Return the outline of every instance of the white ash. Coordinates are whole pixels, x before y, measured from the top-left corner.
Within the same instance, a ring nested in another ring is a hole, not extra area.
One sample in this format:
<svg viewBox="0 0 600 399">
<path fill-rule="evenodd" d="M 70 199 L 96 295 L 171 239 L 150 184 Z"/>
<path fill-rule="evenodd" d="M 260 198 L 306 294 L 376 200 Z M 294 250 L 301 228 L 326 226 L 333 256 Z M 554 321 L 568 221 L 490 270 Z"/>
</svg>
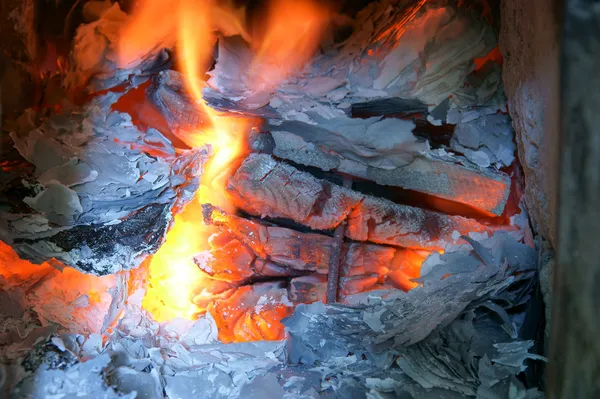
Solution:
<svg viewBox="0 0 600 399">
<path fill-rule="evenodd" d="M 111 107 L 121 95 L 111 93 L 95 98 L 89 105 L 52 116 L 36 127 L 26 126 L 11 134 L 15 147 L 23 158 L 36 168 L 31 174 L 15 172 L 11 185 L 5 186 L 6 194 L 12 197 L 2 214 L 6 224 L 0 228 L 1 239 L 10 244 L 25 258 L 39 263 L 53 258 L 85 272 L 102 275 L 137 267 L 147 255 L 157 250 L 172 219 L 171 209 L 181 207 L 191 199 L 198 186 L 202 165 L 208 154 L 208 149 L 178 150 L 158 131 L 151 129 L 144 133 L 133 124 L 129 115 L 111 111 Z M 27 211 L 14 202 L 21 201 L 28 206 Z"/>
<path fill-rule="evenodd" d="M 456 151 L 464 154 L 467 159 L 483 168 L 493 165 L 498 169 L 505 166 L 509 166 L 513 163 L 516 146 L 514 140 L 514 132 L 512 128 L 510 117 L 506 115 L 496 114 L 491 115 L 486 115 L 465 123 L 459 123 L 456 127 L 451 142 L 451 148 Z"/>
<path fill-rule="evenodd" d="M 474 249 L 450 253 L 422 279 L 425 285 L 411 291 L 419 306 L 403 314 L 402 299 L 395 294 L 370 292 L 352 308 L 319 304 L 298 307 L 294 315 L 286 321 L 290 335 L 290 342 L 276 341 L 224 345 L 218 342 L 216 324 L 209 314 L 195 321 L 177 319 L 163 324 L 156 323 L 140 308 L 143 292 L 139 291 L 129 298 L 125 314 L 111 333 L 86 335 L 76 334 L 51 335 L 24 356 L 27 360 L 7 365 L 2 372 L 15 378 L 5 380 L 4 392 L 37 392 L 39 398 L 49 393 L 68 396 L 82 393 L 94 397 L 187 398 L 191 395 L 215 398 L 314 398 L 334 396 L 341 397 L 387 397 L 391 395 L 412 398 L 476 396 L 480 398 L 507 397 L 508 393 L 527 398 L 541 397 L 535 389 L 527 390 L 513 377 L 524 369 L 525 359 L 545 359 L 529 352 L 532 343 L 512 338 L 488 311 L 480 311 L 482 302 L 491 301 L 504 308 L 509 302 L 518 305 L 529 296 L 522 283 L 532 278 L 533 250 L 518 243 L 508 235 L 500 234 L 482 242 L 470 241 Z M 416 324 L 427 332 L 409 341 L 403 335 L 401 325 Z M 452 291 L 458 285 L 465 295 L 440 302 L 439 291 Z M 432 318 L 426 307 L 440 307 L 452 315 L 440 314 L 441 318 Z M 522 317 L 507 307 L 512 324 L 521 329 Z M 392 345 L 375 345 L 392 330 L 396 330 Z M 420 295 L 437 297 L 433 302 L 416 299 Z M 504 276 L 518 271 L 520 276 Z M 470 277 L 457 279 L 461 274 Z"/>
</svg>

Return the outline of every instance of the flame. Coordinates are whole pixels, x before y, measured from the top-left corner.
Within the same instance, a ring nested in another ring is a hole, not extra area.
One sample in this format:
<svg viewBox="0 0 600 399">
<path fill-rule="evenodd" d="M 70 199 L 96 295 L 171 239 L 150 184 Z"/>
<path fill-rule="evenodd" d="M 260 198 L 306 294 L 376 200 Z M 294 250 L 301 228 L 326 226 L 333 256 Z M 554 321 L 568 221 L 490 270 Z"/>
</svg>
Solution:
<svg viewBox="0 0 600 399">
<path fill-rule="evenodd" d="M 174 43 L 180 62 L 178 66 L 183 75 L 187 90 L 202 114 L 208 116 L 209 121 L 202 130 L 177 134 L 191 147 L 210 146 L 212 155 L 204 170 L 196 197 L 174 220 L 173 228 L 168 232 L 166 240 L 157 253 L 147 261 L 148 274 L 147 289 L 142 305 L 159 323 L 177 317 L 193 319 L 208 309 L 217 313 L 216 318 L 221 337 L 227 337 L 227 341 L 242 341 L 259 339 L 280 339 L 284 331 L 279 321 L 289 313 L 288 305 L 275 305 L 258 310 L 246 303 L 235 303 L 249 288 L 233 289 L 225 283 L 213 280 L 193 263 L 193 257 L 201 252 L 211 250 L 209 238 L 216 232 L 215 228 L 202 223 L 201 203 L 210 203 L 232 213 L 237 210 L 224 193 L 227 180 L 246 153 L 246 136 L 257 120 L 221 114 L 206 105 L 202 96 L 205 83 L 203 78 L 210 63 L 218 33 L 225 35 L 239 34 L 251 43 L 255 56 L 249 68 L 256 81 L 254 91 L 269 90 L 292 72 L 302 66 L 316 50 L 328 17 L 325 9 L 310 1 L 274 0 L 268 5 L 265 29 L 258 40 L 249 36 L 244 26 L 245 12 L 214 0 L 180 0 L 172 6 L 157 0 L 143 0 L 122 33 L 119 49 L 119 64 L 124 67 L 159 47 Z M 231 326 L 221 309 L 226 304 L 238 310 Z"/>
<path fill-rule="evenodd" d="M 424 7 L 428 0 L 419 0 L 418 2 L 408 8 L 402 19 L 378 35 L 377 41 L 387 40 L 385 41 L 393 43 L 393 48 L 397 45 L 404 34 L 406 32 L 407 26 L 415 17 L 420 10 Z"/>
<path fill-rule="evenodd" d="M 172 34 L 175 30 L 176 26 L 178 8 L 170 5 L 165 6 L 164 1 L 154 0 L 138 0 L 138 5 L 134 9 L 130 19 L 129 23 L 125 24 L 120 34 L 120 39 L 118 45 L 118 62 L 120 67 L 125 67 L 143 58 L 143 56 L 160 46 L 169 47 L 173 44 L 174 38 Z"/>
<path fill-rule="evenodd" d="M 255 85 L 254 90 L 261 88 L 268 89 L 287 77 L 290 73 L 299 68 L 314 54 L 318 47 L 320 39 L 330 18 L 328 10 L 315 2 L 303 0 L 275 0 L 270 2 L 267 14 L 266 28 L 261 40 L 255 48 L 256 55 L 249 70 L 252 76 L 258 76 L 262 79 L 251 82 Z"/>
</svg>

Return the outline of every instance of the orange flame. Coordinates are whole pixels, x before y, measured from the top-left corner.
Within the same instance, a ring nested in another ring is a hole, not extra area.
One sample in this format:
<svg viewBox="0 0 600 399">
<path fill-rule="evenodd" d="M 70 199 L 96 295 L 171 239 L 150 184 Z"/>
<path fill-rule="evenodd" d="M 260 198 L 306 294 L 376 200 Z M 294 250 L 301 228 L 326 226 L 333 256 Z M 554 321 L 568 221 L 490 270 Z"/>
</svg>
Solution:
<svg viewBox="0 0 600 399">
<path fill-rule="evenodd" d="M 178 317 L 192 319 L 205 310 L 212 298 L 219 299 L 222 289 L 215 290 L 216 284 L 194 264 L 192 258 L 201 251 L 209 250 L 209 237 L 215 232 L 214 227 L 205 226 L 202 222 L 201 203 L 210 203 L 230 212 L 235 212 L 235 208 L 225 195 L 225 185 L 237 162 L 246 152 L 246 134 L 256 122 L 250 119 L 220 114 L 207 106 L 201 95 L 205 84 L 202 78 L 210 61 L 217 31 L 225 35 L 238 34 L 251 42 L 243 24 L 244 12 L 210 1 L 179 0 L 174 7 L 157 0 L 144 0 L 122 33 L 119 58 L 120 65 L 126 65 L 157 48 L 175 42 L 180 61 L 179 69 L 183 73 L 187 89 L 203 114 L 209 117 L 211 126 L 201 131 L 186 132 L 184 142 L 193 147 L 208 145 L 212 148 L 212 155 L 203 172 L 201 184 L 194 201 L 175 217 L 174 225 L 160 249 L 147 263 L 149 274 L 147 291 L 142 305 L 159 322 Z M 327 18 L 325 10 L 307 1 L 273 1 L 270 5 L 263 41 L 253 43 L 257 54 L 251 67 L 252 72 L 261 77 L 261 88 L 269 89 L 308 59 L 316 49 Z M 278 323 L 285 311 L 266 315 L 256 315 L 247 320 L 266 320 L 278 315 L 272 322 Z M 258 339 L 256 335 L 235 334 L 237 340 Z M 272 337 L 280 337 L 283 329 L 274 327 Z M 277 65 L 277 71 L 265 65 Z M 176 31 L 176 38 L 170 37 Z"/>
<path fill-rule="evenodd" d="M 165 47 L 171 47 L 174 42 L 174 38 L 172 34 L 175 30 L 177 19 L 177 8 L 170 5 L 166 5 L 163 1 L 153 0 L 138 0 L 138 5 L 134 10 L 129 23 L 125 25 L 120 33 L 120 38 L 118 46 L 118 58 L 119 66 L 125 67 L 143 58 L 146 54 L 160 46 Z"/>
<path fill-rule="evenodd" d="M 273 87 L 295 70 L 301 67 L 314 53 L 318 48 L 319 40 L 323 33 L 329 18 L 328 10 L 314 2 L 305 0 L 275 0 L 270 2 L 267 15 L 266 29 L 259 44 L 255 47 L 256 55 L 250 68 L 252 76 L 260 76 L 262 82 L 255 81 L 254 91 L 260 88 L 268 89 Z"/>
</svg>

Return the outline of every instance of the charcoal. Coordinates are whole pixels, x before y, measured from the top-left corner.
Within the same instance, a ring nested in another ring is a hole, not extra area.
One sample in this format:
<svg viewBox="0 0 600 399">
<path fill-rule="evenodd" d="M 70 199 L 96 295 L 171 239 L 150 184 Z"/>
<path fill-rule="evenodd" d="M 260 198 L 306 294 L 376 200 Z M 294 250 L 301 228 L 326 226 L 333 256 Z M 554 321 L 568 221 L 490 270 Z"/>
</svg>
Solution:
<svg viewBox="0 0 600 399">
<path fill-rule="evenodd" d="M 392 156 L 388 156 L 385 152 L 375 149 L 373 143 L 368 143 L 369 151 L 357 148 L 349 139 L 319 127 L 301 122 L 285 122 L 277 126 L 273 126 L 271 134 L 274 146 L 271 152 L 277 157 L 291 161 L 297 164 L 316 167 L 326 171 L 332 170 L 385 185 L 393 186 L 415 191 L 456 202 L 497 215 L 502 214 L 510 192 L 511 182 L 509 176 L 501 172 L 490 169 L 484 169 L 459 156 L 450 157 L 434 152 L 426 152 L 424 147 L 417 152 L 417 142 L 408 147 L 395 149 Z M 364 137 L 371 139 L 372 135 L 365 134 Z M 481 197 L 482 191 L 488 194 Z"/>
<path fill-rule="evenodd" d="M 209 152 L 204 148 L 177 152 L 165 137 L 153 128 L 143 133 L 133 125 L 130 116 L 111 111 L 111 106 L 121 95 L 112 93 L 94 99 L 89 105 L 51 116 L 38 127 L 30 126 L 10 134 L 23 160 L 33 166 L 18 188 L 17 177 L 22 176 L 24 171 L 15 172 L 3 189 L 7 190 L 6 197 L 16 203 L 3 205 L 3 219 L 5 223 L 0 230 L 2 240 L 10 244 L 23 258 L 39 263 L 55 258 L 66 265 L 87 273 L 102 275 L 135 268 L 150 254 L 155 252 L 163 241 L 172 220 L 173 212 L 185 205 L 192 197 L 198 186 L 201 167 Z"/>
<path fill-rule="evenodd" d="M 390 201 L 370 196 L 317 179 L 307 172 L 301 172 L 292 166 L 276 160 L 268 155 L 251 154 L 230 179 L 226 189 L 236 206 L 251 214 L 263 217 L 286 218 L 316 230 L 330 230 L 335 228 L 346 219 L 348 224 L 344 236 L 353 240 L 370 242 L 416 249 L 447 249 L 457 245 L 460 239 L 460 232 L 467 234 L 491 232 L 489 228 L 472 219 L 448 215 L 413 207 L 396 204 Z"/>
</svg>

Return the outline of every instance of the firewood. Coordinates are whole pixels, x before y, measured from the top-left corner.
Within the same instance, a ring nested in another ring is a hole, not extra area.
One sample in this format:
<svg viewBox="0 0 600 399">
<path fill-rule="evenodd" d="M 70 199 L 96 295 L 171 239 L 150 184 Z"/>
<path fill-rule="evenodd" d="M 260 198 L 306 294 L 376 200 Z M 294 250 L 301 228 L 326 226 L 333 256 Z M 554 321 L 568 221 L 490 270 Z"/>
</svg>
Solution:
<svg viewBox="0 0 600 399">
<path fill-rule="evenodd" d="M 317 167 L 325 171 L 334 170 L 360 178 L 373 181 L 379 184 L 399 187 L 446 199 L 497 215 L 502 214 L 510 192 L 511 182 L 509 176 L 499 171 L 490 168 L 486 169 L 479 168 L 475 165 L 469 166 L 470 162 L 456 163 L 462 158 L 439 155 L 433 152 L 427 153 L 421 152 L 408 158 L 406 163 L 398 163 L 378 156 L 379 163 L 387 162 L 390 167 L 381 167 L 373 162 L 373 158 L 367 159 L 350 150 L 352 143 L 341 134 L 334 135 L 323 128 L 300 122 L 285 122 L 271 132 L 274 143 L 273 155 L 303 165 Z M 369 137 L 365 130 L 365 137 Z M 338 137 L 334 141 L 331 137 Z"/>
<path fill-rule="evenodd" d="M 310 272 L 312 276 L 328 274 L 334 238 L 325 235 L 299 232 L 287 228 L 266 226 L 255 221 L 228 214 L 209 204 L 203 205 L 204 223 L 217 226 L 220 231 L 210 239 L 211 251 L 200 255 L 195 258 L 197 265 L 217 280 L 241 284 L 253 278 L 268 276 L 275 277 L 292 277 L 303 276 L 299 281 L 304 281 L 304 276 L 310 281 L 316 279 L 303 275 Z M 409 290 L 417 284 L 407 281 L 419 276 L 420 265 L 431 252 L 363 243 L 343 243 L 340 255 L 340 277 L 350 279 L 373 279 L 377 282 L 386 282 L 400 289 Z"/>
<path fill-rule="evenodd" d="M 0 179 L 3 206 L 0 238 L 14 248 L 23 258 L 39 263 L 55 258 L 67 265 L 87 273 L 102 275 L 135 268 L 150 254 L 154 253 L 163 241 L 172 220 L 172 215 L 191 199 L 199 184 L 199 173 L 209 151 L 205 148 L 178 152 L 163 135 L 154 129 L 143 132 L 132 125 L 129 115 L 111 111 L 111 107 L 121 95 L 112 93 L 94 99 L 89 105 L 54 115 L 37 127 L 33 124 L 10 134 L 22 162 L 30 163 L 28 167 L 14 169 Z"/>
<path fill-rule="evenodd" d="M 347 220 L 348 224 L 345 234 L 348 239 L 419 249 L 441 250 L 459 244 L 460 234 L 491 232 L 490 228 L 474 220 L 458 216 L 451 216 L 427 210 L 394 203 L 390 201 L 362 194 L 318 179 L 289 165 L 262 154 L 251 154 L 229 180 L 227 191 L 238 207 L 251 214 L 263 217 L 280 218 L 287 218 L 316 230 L 331 230 L 338 226 L 342 221 Z"/>
</svg>

